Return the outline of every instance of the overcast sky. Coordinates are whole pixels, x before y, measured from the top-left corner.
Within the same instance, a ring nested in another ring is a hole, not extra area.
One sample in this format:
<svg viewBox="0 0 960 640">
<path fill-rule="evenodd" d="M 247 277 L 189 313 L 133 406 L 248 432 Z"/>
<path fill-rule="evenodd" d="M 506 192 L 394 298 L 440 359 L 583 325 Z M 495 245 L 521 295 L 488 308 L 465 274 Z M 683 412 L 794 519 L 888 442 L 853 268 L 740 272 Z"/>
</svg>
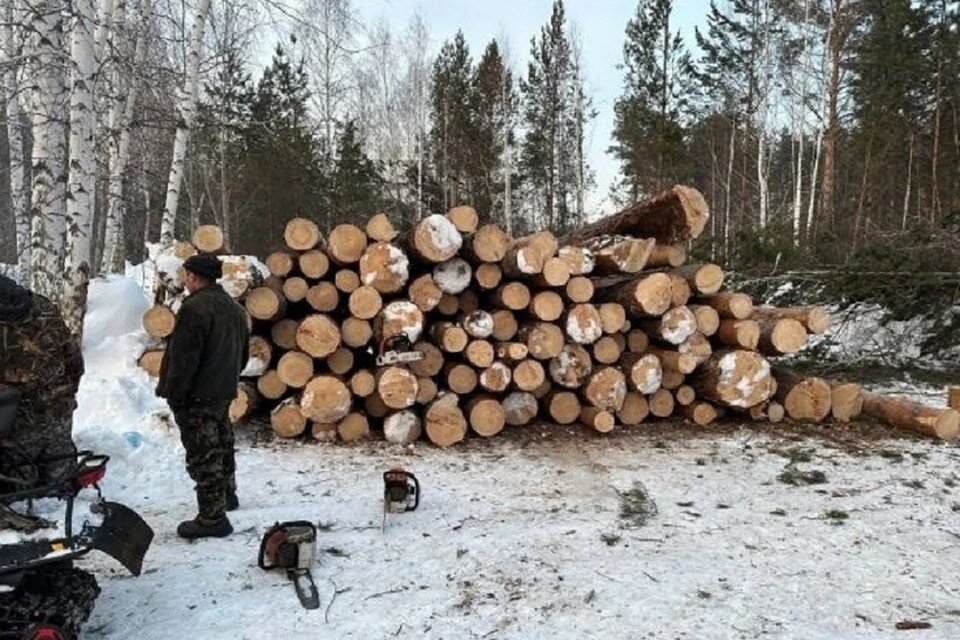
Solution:
<svg viewBox="0 0 960 640">
<path fill-rule="evenodd" d="M 364 19 L 386 18 L 395 31 L 401 31 L 418 10 L 429 26 L 435 53 L 443 41 L 453 37 L 459 28 L 463 30 L 475 62 L 491 39 L 506 36 L 514 70 L 526 70 L 531 39 L 548 20 L 553 0 L 353 0 Z M 621 64 L 625 25 L 636 11 L 636 0 L 565 0 L 568 22 L 578 31 L 585 68 L 587 91 L 592 97 L 598 114 L 589 131 L 589 162 L 596 175 L 596 186 L 589 201 L 592 208 L 600 206 L 617 174 L 617 163 L 607 155 L 613 118 L 613 105 L 621 90 L 622 76 L 616 65 Z M 692 47 L 694 26 L 704 23 L 709 0 L 675 0 L 674 21 Z"/>
</svg>

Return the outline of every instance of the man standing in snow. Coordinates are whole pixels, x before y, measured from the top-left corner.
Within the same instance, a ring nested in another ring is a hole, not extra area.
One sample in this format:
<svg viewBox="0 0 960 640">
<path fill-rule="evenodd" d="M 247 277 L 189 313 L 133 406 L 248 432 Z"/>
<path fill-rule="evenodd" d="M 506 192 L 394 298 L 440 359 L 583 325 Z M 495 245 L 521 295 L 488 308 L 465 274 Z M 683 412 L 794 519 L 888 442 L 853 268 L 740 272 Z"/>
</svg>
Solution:
<svg viewBox="0 0 960 640">
<path fill-rule="evenodd" d="M 216 282 L 222 275 L 222 265 L 215 256 L 199 255 L 188 258 L 184 264 L 184 283 L 189 294 L 179 310 L 175 327 L 161 364 L 157 394 L 167 400 L 179 427 L 186 454 L 187 471 L 196 484 L 198 514 L 196 518 L 179 524 L 177 532 L 183 538 L 225 537 L 234 531 L 225 512 L 239 508 L 236 492 L 233 430 L 228 415 L 229 404 L 236 395 L 239 375 L 246 363 L 248 355 L 248 328 L 244 311 Z"/>
</svg>

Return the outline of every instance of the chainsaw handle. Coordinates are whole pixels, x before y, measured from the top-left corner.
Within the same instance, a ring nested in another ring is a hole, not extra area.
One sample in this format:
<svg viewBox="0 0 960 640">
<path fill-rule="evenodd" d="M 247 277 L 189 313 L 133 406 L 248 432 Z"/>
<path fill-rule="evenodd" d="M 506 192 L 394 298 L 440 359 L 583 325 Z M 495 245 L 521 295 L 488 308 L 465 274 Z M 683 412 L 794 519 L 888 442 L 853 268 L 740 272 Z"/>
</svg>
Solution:
<svg viewBox="0 0 960 640">
<path fill-rule="evenodd" d="M 406 472 L 408 477 L 413 481 L 415 488 L 415 500 L 413 505 L 410 511 L 415 510 L 418 508 L 420 500 L 420 485 L 419 481 L 413 473 Z"/>
<path fill-rule="evenodd" d="M 316 536 L 317 529 L 316 525 L 308 521 L 288 521 L 283 523 L 277 522 L 271 526 L 263 537 L 261 541 L 258 558 L 258 566 L 264 570 L 276 569 L 276 565 L 266 565 L 266 557 L 267 545 L 274 534 L 285 529 L 292 527 L 308 527 L 313 531 L 314 540 Z"/>
</svg>

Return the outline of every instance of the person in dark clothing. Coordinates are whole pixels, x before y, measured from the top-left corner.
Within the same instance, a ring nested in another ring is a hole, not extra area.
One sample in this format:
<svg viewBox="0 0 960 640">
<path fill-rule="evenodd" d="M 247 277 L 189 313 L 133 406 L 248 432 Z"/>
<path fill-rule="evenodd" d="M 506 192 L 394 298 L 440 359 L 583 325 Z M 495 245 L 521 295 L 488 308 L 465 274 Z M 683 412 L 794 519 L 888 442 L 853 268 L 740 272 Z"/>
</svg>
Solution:
<svg viewBox="0 0 960 640">
<path fill-rule="evenodd" d="M 238 508 L 235 477 L 234 438 L 228 415 L 229 404 L 236 395 L 239 376 L 248 359 L 248 327 L 244 311 L 216 282 L 222 274 L 220 261 L 215 256 L 197 255 L 184 262 L 184 284 L 190 294 L 183 303 L 161 364 L 157 394 L 167 400 L 179 427 L 186 454 L 186 469 L 196 485 L 198 513 L 196 518 L 179 524 L 177 532 L 183 538 L 220 537 L 229 535 L 233 529 L 225 512 Z"/>
</svg>

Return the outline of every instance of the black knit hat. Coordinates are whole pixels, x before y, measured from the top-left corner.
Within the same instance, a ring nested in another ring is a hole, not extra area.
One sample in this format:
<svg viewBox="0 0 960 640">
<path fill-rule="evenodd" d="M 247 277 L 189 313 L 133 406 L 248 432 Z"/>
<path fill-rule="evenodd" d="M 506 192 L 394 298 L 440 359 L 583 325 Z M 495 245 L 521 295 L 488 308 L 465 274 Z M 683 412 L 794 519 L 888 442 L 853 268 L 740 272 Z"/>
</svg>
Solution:
<svg viewBox="0 0 960 640">
<path fill-rule="evenodd" d="M 219 259 L 213 255 L 199 254 L 188 258 L 183 265 L 184 269 L 200 277 L 214 282 L 222 277 L 222 265 Z"/>
<path fill-rule="evenodd" d="M 0 322 L 16 323 L 24 319 L 31 311 L 33 302 L 31 292 L 20 286 L 10 278 L 0 275 Z"/>
</svg>

